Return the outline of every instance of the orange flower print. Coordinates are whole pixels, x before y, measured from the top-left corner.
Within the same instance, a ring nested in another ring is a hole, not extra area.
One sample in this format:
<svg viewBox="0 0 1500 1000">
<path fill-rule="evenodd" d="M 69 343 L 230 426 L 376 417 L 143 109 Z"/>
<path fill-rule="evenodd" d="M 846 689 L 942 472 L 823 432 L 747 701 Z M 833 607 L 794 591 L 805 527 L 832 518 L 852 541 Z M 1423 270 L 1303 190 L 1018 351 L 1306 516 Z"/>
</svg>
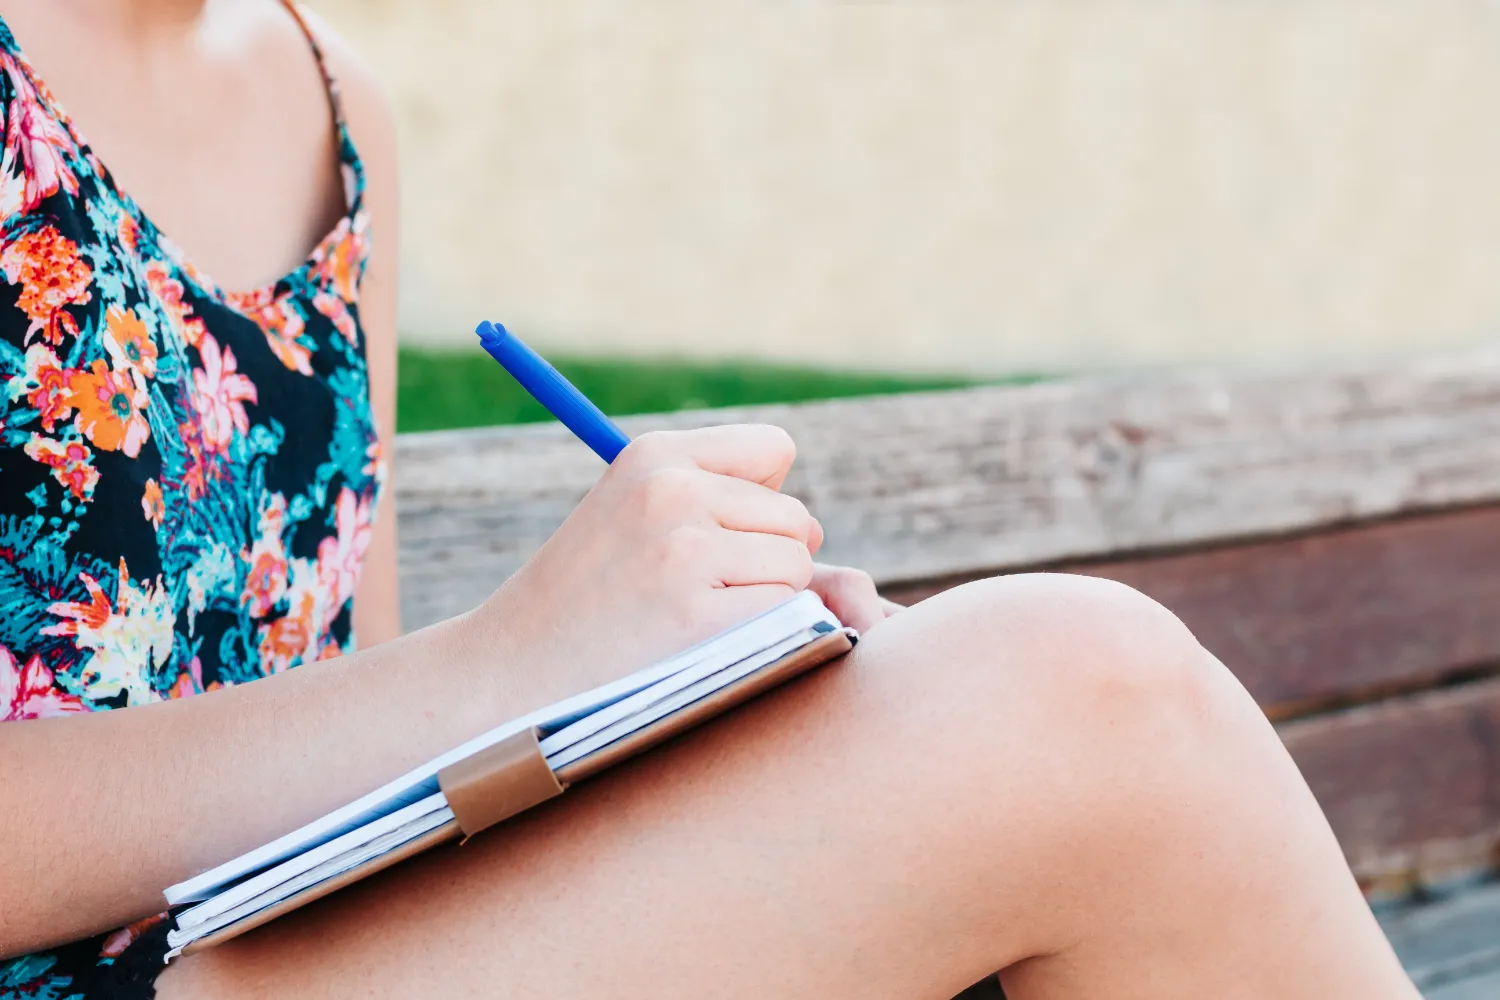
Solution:
<svg viewBox="0 0 1500 1000">
<path fill-rule="evenodd" d="M 12 101 L 5 111 L 6 129 L 3 160 L 0 164 L 0 220 L 31 211 L 45 198 L 62 189 L 71 194 L 78 192 L 78 180 L 63 154 L 72 146 L 66 128 L 43 105 L 29 78 L 9 55 L 0 55 L 0 69 L 9 77 L 13 94 Z"/>
<path fill-rule="evenodd" d="M 96 360 L 89 371 L 76 371 L 70 374 L 69 385 L 71 400 L 78 412 L 75 424 L 97 448 L 107 451 L 122 450 L 129 457 L 136 458 L 149 433 L 149 426 L 142 412 L 149 400 L 128 371 L 110 371 L 103 360 Z"/>
<path fill-rule="evenodd" d="M 287 593 L 289 566 L 282 537 L 287 505 L 286 498 L 281 493 L 273 493 L 263 508 L 259 522 L 259 536 L 247 553 L 242 552 L 242 559 L 251 566 L 240 602 L 247 605 L 251 616 L 261 618 L 268 616 Z"/>
<path fill-rule="evenodd" d="M 160 529 L 165 513 L 163 494 L 159 485 L 155 479 L 148 479 L 145 484 L 142 499 L 142 507 L 145 518 L 151 523 L 154 529 Z"/>
<path fill-rule="evenodd" d="M 25 394 L 31 405 L 37 410 L 44 430 L 52 434 L 59 423 L 64 422 L 72 415 L 73 410 L 67 385 L 68 371 L 63 368 L 52 349 L 44 344 L 34 343 L 27 350 L 25 357 L 26 368 L 25 373 L 14 378 L 10 390 L 12 398 Z"/>
<path fill-rule="evenodd" d="M 8 241 L 0 253 L 0 270 L 10 284 L 19 284 L 23 288 L 16 303 L 32 321 L 25 334 L 27 344 L 39 330 L 47 342 L 55 346 L 61 343 L 64 334 L 77 335 L 77 323 L 63 306 L 84 304 L 90 301 L 92 272 L 79 253 L 77 244 L 49 225 L 35 231 L 24 233 Z"/>
<path fill-rule="evenodd" d="M 121 243 L 132 255 L 136 252 L 139 235 L 139 228 L 133 216 L 128 211 L 120 213 L 118 227 L 118 235 Z"/>
<path fill-rule="evenodd" d="M 304 660 L 310 648 L 317 641 L 317 632 L 313 622 L 316 600 L 313 594 L 304 592 L 288 614 L 272 622 L 264 628 L 259 646 L 261 661 L 265 669 L 271 673 L 281 672 Z"/>
<path fill-rule="evenodd" d="M 189 419 L 178 424 L 178 431 L 186 452 L 186 457 L 177 476 L 178 487 L 185 492 L 190 502 L 195 502 L 207 494 L 210 482 L 218 479 L 220 470 L 215 453 L 206 446 L 203 437 L 203 428 L 201 420 Z"/>
<path fill-rule="evenodd" d="M 370 477 L 378 484 L 383 485 L 386 481 L 389 465 L 385 462 L 382 443 L 379 438 L 375 437 L 366 449 L 365 455 L 368 460 L 361 470 L 363 474 Z"/>
<path fill-rule="evenodd" d="M 279 539 L 270 545 L 259 540 L 251 553 L 250 568 L 241 602 L 246 604 L 250 615 L 257 618 L 267 616 L 285 594 L 287 583 L 287 563 Z"/>
<path fill-rule="evenodd" d="M 88 573 L 79 573 L 89 595 L 89 602 L 60 602 L 50 606 L 48 611 L 66 620 L 42 629 L 42 635 L 77 636 L 83 628 L 95 631 L 102 629 L 109 621 L 114 610 L 110 599 L 98 582 Z"/>
<path fill-rule="evenodd" d="M 52 469 L 54 477 L 79 501 L 89 501 L 100 476 L 92 464 L 92 453 L 86 445 L 77 441 L 63 442 L 33 434 L 24 447 L 25 453 L 31 458 Z"/>
<path fill-rule="evenodd" d="M 145 325 L 133 310 L 128 310 L 112 305 L 105 314 L 106 327 L 102 340 L 111 358 L 112 366 L 118 370 L 127 370 L 143 378 L 150 378 L 155 375 L 158 355 L 156 346 Z"/>
<path fill-rule="evenodd" d="M 185 286 L 173 276 L 169 265 L 159 260 L 150 260 L 145 267 L 146 282 L 153 294 L 160 300 L 172 322 L 172 326 L 180 337 L 190 346 L 197 347 L 207 328 L 201 319 L 194 316 L 192 307 L 183 301 Z"/>
<path fill-rule="evenodd" d="M 368 216 L 361 211 L 351 219 L 347 216 L 341 220 L 327 242 L 314 253 L 314 276 L 327 283 L 334 295 L 346 303 L 352 304 L 358 302 L 359 286 L 368 252 Z"/>
<path fill-rule="evenodd" d="M 301 340 L 305 327 L 304 317 L 289 296 L 275 297 L 273 290 L 263 289 L 255 292 L 230 295 L 227 299 L 233 307 L 257 323 L 261 328 L 271 349 L 284 366 L 305 375 L 312 375 L 310 350 Z"/>
<path fill-rule="evenodd" d="M 259 544 L 253 554 L 242 602 L 248 606 L 249 614 L 255 617 L 266 617 L 285 593 L 287 580 L 287 563 L 278 546 L 274 549 L 269 547 L 261 548 Z"/>
<path fill-rule="evenodd" d="M 65 714 L 89 711 L 88 706 L 77 696 L 56 687 L 53 671 L 45 665 L 39 656 L 32 656 L 24 666 L 19 665 L 9 649 L 0 644 L 0 721 L 15 721 L 50 717 Z"/>
<path fill-rule="evenodd" d="M 193 370 L 193 405 L 202 418 L 204 442 L 207 446 L 221 452 L 227 448 L 236 430 L 242 435 L 249 434 L 249 421 L 243 402 L 257 402 L 257 389 L 248 377 L 237 372 L 236 358 L 229 348 L 221 350 L 216 340 L 205 332 L 199 346 L 204 368 Z"/>
</svg>

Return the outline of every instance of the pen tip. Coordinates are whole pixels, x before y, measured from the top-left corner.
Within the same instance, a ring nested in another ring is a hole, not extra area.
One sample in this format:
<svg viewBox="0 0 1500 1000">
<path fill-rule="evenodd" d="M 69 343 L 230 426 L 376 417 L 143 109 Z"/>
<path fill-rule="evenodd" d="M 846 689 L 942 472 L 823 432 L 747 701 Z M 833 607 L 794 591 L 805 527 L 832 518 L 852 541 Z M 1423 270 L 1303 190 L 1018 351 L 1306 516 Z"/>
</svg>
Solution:
<svg viewBox="0 0 1500 1000">
<path fill-rule="evenodd" d="M 506 336 L 507 332 L 503 325 L 489 321 L 483 321 L 477 326 L 475 331 L 482 343 L 494 342 Z"/>
</svg>

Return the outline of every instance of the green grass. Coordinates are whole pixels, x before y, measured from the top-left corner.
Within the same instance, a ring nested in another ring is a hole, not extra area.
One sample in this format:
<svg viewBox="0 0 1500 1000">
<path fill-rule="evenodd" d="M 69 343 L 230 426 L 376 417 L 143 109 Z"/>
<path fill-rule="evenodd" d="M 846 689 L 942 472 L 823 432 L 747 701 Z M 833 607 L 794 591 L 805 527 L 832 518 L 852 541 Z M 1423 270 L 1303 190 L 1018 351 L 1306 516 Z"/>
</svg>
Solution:
<svg viewBox="0 0 1500 1000">
<path fill-rule="evenodd" d="M 1001 380 L 981 380 L 956 376 L 911 376 L 848 372 L 751 362 L 706 362 L 598 357 L 553 357 L 554 365 L 607 413 L 614 415 L 867 395 L 970 386 L 985 381 L 1027 382 L 1036 376 L 1017 376 Z M 400 351 L 398 386 L 398 429 L 404 432 L 543 421 L 551 417 L 481 350 L 448 350 L 406 347 Z"/>
</svg>

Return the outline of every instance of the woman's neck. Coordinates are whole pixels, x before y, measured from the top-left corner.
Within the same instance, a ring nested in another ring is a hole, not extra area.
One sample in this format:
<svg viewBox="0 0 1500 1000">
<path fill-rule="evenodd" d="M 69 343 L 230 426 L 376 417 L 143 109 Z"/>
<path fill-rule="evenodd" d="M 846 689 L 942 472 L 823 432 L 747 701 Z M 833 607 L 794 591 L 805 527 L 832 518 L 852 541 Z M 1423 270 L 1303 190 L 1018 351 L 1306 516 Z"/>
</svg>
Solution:
<svg viewBox="0 0 1500 1000">
<path fill-rule="evenodd" d="M 157 39 L 194 32 L 200 27 L 210 6 L 225 3 L 232 3 L 236 0 L 6 0 L 5 10 L 35 5 L 46 5 L 56 11 L 60 8 L 75 18 L 86 20 L 94 25 L 136 37 L 140 40 Z"/>
</svg>

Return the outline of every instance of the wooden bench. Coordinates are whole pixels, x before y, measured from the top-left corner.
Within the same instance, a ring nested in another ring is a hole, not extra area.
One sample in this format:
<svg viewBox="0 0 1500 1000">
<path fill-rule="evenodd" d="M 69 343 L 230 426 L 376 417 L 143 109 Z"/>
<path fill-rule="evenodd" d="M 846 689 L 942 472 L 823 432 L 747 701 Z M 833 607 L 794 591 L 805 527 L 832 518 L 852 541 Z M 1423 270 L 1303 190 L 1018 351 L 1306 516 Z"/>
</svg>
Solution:
<svg viewBox="0 0 1500 1000">
<path fill-rule="evenodd" d="M 824 559 L 867 568 L 893 599 L 913 602 L 971 578 L 1043 567 L 1126 581 L 1170 607 L 1238 675 L 1272 718 L 1329 816 L 1356 874 L 1377 903 L 1420 898 L 1479 880 L 1500 861 L 1500 350 L 1387 367 L 1290 374 L 1169 373 L 628 419 L 628 431 L 750 420 L 784 425 L 799 442 L 799 463 L 786 488 L 805 501 L 827 530 Z M 405 621 L 412 628 L 464 610 L 502 581 L 556 528 L 601 471 L 596 459 L 555 425 L 402 436 L 396 472 Z"/>
</svg>

